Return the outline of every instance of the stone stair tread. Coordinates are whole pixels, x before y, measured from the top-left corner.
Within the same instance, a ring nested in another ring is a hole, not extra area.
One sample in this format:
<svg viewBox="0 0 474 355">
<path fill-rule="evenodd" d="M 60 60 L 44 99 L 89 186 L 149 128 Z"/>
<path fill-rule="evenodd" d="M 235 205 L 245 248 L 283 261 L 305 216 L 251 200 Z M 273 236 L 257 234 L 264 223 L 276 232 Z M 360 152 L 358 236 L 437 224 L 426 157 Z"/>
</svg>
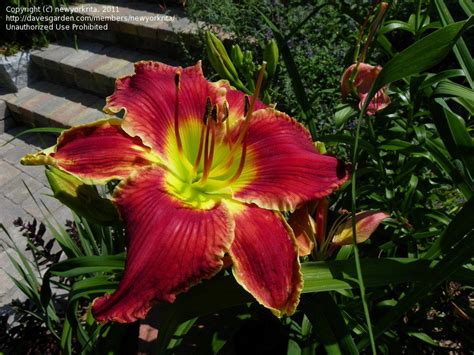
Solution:
<svg viewBox="0 0 474 355">
<path fill-rule="evenodd" d="M 24 123 L 36 126 L 67 127 L 93 122 L 99 119 L 113 117 L 101 111 L 101 109 L 105 104 L 105 99 L 70 88 L 44 81 L 40 81 L 31 84 L 14 94 L 5 95 L 3 98 L 6 102 L 10 111 L 16 119 Z"/>
<path fill-rule="evenodd" d="M 175 61 L 158 55 L 153 53 L 133 51 L 122 48 L 112 45 L 106 45 L 101 43 L 84 40 L 78 40 L 78 48 L 75 48 L 73 41 L 64 40 L 54 44 L 50 44 L 47 48 L 31 51 L 31 60 L 42 69 L 43 76 L 50 81 L 59 82 L 65 85 L 79 88 L 104 97 L 113 94 L 115 80 L 120 77 L 134 73 L 134 62 L 141 60 L 155 60 L 165 62 L 171 65 L 176 65 Z"/>
<path fill-rule="evenodd" d="M 101 11 L 108 6 L 115 9 L 115 13 L 104 13 L 108 15 L 123 16 L 131 20 L 111 22 L 112 30 L 106 32 L 117 33 L 115 41 L 104 41 L 94 37 L 80 37 L 74 42 L 70 39 L 64 39 L 45 48 L 31 52 L 32 72 L 38 73 L 42 81 L 31 82 L 26 87 L 15 94 L 7 95 L 6 102 L 13 117 L 27 123 L 38 126 L 61 126 L 66 127 L 94 121 L 107 116 L 101 110 L 105 102 L 105 97 L 113 93 L 116 79 L 134 73 L 134 63 L 141 60 L 156 60 L 175 66 L 182 58 L 170 59 L 173 55 L 170 48 L 174 48 L 182 33 L 197 34 L 198 26 L 187 19 L 181 9 L 172 8 L 163 13 L 158 3 L 124 0 L 111 4 L 103 4 L 92 2 L 70 5 L 71 11 L 75 11 L 80 6 L 82 10 L 74 13 L 85 16 L 105 15 Z M 133 16 L 154 17 L 155 21 L 134 21 Z M 172 16 L 172 21 L 156 20 L 156 16 Z"/>
<path fill-rule="evenodd" d="M 31 51 L 32 60 L 39 64 L 41 60 L 57 64 L 59 63 L 69 67 L 85 68 L 88 70 L 92 70 L 100 68 L 100 64 L 109 65 L 134 63 L 141 60 L 150 60 L 161 61 L 171 65 L 177 65 L 176 61 L 172 59 L 160 56 L 154 53 L 140 52 L 126 49 L 112 45 L 107 45 L 87 40 L 80 40 L 78 43 L 78 48 L 75 48 L 72 41 L 66 40 L 55 43 L 51 43 L 48 47 Z"/>
</svg>

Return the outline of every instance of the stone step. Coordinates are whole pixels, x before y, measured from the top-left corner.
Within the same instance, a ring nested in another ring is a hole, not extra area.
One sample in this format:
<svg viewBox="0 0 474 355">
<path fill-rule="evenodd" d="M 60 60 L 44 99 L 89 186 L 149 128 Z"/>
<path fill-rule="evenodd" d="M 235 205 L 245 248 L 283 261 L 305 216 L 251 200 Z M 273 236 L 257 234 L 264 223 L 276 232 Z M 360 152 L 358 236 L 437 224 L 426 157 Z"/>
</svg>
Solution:
<svg viewBox="0 0 474 355">
<path fill-rule="evenodd" d="M 70 11 L 76 18 L 75 27 L 70 28 L 81 36 L 103 42 L 118 43 L 133 48 L 153 50 L 169 57 L 177 58 L 183 54 L 178 43 L 184 43 L 188 49 L 196 48 L 198 36 L 199 25 L 192 22 L 186 17 L 184 11 L 178 7 L 163 8 L 160 2 L 142 2 L 125 0 L 107 4 L 88 2 L 69 6 Z"/>
<path fill-rule="evenodd" d="M 31 84 L 14 94 L 2 95 L 1 99 L 5 100 L 9 110 L 15 121 L 36 127 L 68 127 L 95 121 L 101 118 L 112 117 L 102 112 L 102 109 L 105 104 L 104 98 L 82 92 L 78 90 L 43 81 L 39 81 Z"/>
<path fill-rule="evenodd" d="M 128 50 L 111 45 L 106 45 L 81 39 L 75 43 L 68 41 L 62 41 L 55 44 L 50 44 L 47 48 L 31 51 L 31 59 L 36 70 L 45 80 L 86 91 L 105 97 L 113 93 L 116 78 L 134 73 L 134 62 L 142 60 L 155 60 L 165 62 L 171 65 L 177 65 L 174 61 L 161 57 L 154 53 L 133 51 Z"/>
</svg>

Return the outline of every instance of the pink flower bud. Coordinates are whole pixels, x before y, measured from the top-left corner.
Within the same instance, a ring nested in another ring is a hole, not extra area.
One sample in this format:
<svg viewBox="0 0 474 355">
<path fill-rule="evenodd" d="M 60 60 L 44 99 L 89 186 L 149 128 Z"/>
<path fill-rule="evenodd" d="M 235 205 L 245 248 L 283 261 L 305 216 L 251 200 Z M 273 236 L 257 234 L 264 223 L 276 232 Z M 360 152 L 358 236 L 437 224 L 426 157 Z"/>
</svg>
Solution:
<svg viewBox="0 0 474 355">
<path fill-rule="evenodd" d="M 365 242 L 371 235 L 385 218 L 389 217 L 388 213 L 376 211 L 366 211 L 364 212 L 360 212 L 356 214 L 356 240 L 357 244 Z M 352 244 L 353 235 L 352 230 L 352 221 L 350 215 L 344 222 L 339 225 L 333 237 L 332 241 L 333 245 L 341 246 Z"/>
<path fill-rule="evenodd" d="M 356 94 L 360 98 L 359 108 L 361 109 L 372 85 L 383 68 L 380 66 L 374 66 L 363 63 L 356 64 L 356 63 L 348 67 L 343 74 L 341 81 L 341 91 L 343 98 L 352 93 Z M 386 86 L 377 91 L 375 95 L 370 102 L 367 108 L 367 114 L 372 115 L 388 106 L 390 103 L 390 99 L 386 94 L 387 87 Z M 357 67 L 357 72 L 352 83 L 350 79 L 353 73 L 353 72 Z"/>
</svg>

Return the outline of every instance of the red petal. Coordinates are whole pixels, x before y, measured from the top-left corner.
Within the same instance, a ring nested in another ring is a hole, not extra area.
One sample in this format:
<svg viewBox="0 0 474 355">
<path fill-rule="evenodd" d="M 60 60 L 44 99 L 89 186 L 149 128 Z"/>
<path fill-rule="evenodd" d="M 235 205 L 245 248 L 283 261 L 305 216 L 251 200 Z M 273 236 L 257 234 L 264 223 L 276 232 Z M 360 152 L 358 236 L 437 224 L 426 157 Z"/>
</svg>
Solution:
<svg viewBox="0 0 474 355">
<path fill-rule="evenodd" d="M 287 225 L 282 216 L 277 213 L 252 206 L 242 205 L 232 209 L 235 219 L 235 239 L 229 252 L 233 260 L 233 272 L 238 282 L 264 306 L 271 309 L 274 314 L 278 316 L 286 314 L 290 315 L 295 312 L 303 285 L 303 281 L 298 258 L 297 248 L 291 228 Z"/>
<path fill-rule="evenodd" d="M 94 183 L 102 183 L 114 179 L 122 179 L 127 177 L 135 170 L 150 164 L 150 149 L 144 146 L 139 138 L 132 138 L 121 129 L 121 120 L 111 119 L 75 127 L 65 131 L 60 136 L 54 153 L 51 152 L 52 162 L 61 169 L 85 179 L 90 179 Z"/>
<path fill-rule="evenodd" d="M 349 177 L 348 168 L 334 157 L 320 154 L 315 150 L 308 132 L 303 126 L 287 115 L 272 109 L 266 109 L 255 112 L 252 118 L 246 139 L 248 160 L 239 179 L 231 186 L 234 190 L 234 198 L 243 202 L 254 203 L 263 208 L 275 210 L 293 210 L 303 202 L 324 197 L 341 185 Z"/>
<path fill-rule="evenodd" d="M 144 317 L 154 302 L 159 301 L 173 302 L 177 293 L 184 291 L 205 278 L 210 278 L 221 269 L 223 263 L 222 258 L 229 248 L 233 239 L 234 227 L 232 218 L 223 204 L 217 203 L 211 208 L 207 210 L 194 209 L 175 197 L 168 194 L 163 172 L 159 167 L 143 170 L 119 186 L 114 198 L 124 221 L 128 239 L 128 246 L 125 273 L 117 290 L 114 294 L 95 299 L 92 310 L 95 318 L 101 322 L 111 321 L 124 322 L 131 322 Z"/>
<path fill-rule="evenodd" d="M 176 95 L 176 86 L 175 77 L 177 73 L 181 72 L 180 81 L 178 119 L 180 123 L 180 127 L 191 120 L 201 126 L 205 111 L 207 97 L 210 97 L 212 102 L 222 102 L 222 98 L 225 94 L 225 90 L 208 82 L 203 75 L 200 61 L 195 66 L 184 68 L 171 66 L 156 62 L 137 62 L 135 66 L 135 74 L 117 80 L 115 93 L 107 99 L 106 111 L 115 113 L 125 108 L 126 112 L 123 129 L 132 136 L 139 136 L 145 144 L 163 156 L 170 138 L 174 138 L 174 126 Z"/>
</svg>

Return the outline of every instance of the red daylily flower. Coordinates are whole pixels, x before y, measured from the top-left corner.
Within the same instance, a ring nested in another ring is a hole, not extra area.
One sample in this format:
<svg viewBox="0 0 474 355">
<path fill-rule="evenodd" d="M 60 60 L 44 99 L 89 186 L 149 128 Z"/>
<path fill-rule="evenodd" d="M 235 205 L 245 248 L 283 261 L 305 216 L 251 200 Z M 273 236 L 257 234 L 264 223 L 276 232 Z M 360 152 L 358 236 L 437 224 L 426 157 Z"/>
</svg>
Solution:
<svg viewBox="0 0 474 355">
<path fill-rule="evenodd" d="M 125 108 L 124 120 L 110 119 L 72 128 L 62 133 L 53 149 L 26 156 L 21 161 L 26 164 L 50 164 L 93 184 L 104 183 L 113 179 L 122 179 L 112 195 L 124 222 L 127 238 L 127 256 L 124 274 L 117 291 L 94 300 L 91 312 L 98 321 L 131 322 L 144 317 L 156 301 L 173 302 L 177 294 L 197 283 L 214 275 L 223 267 L 223 258 L 227 253 L 232 260 L 232 267 L 236 280 L 262 304 L 279 316 L 295 312 L 303 284 L 294 235 L 279 211 L 293 210 L 304 202 L 328 195 L 349 177 L 346 166 L 333 157 L 317 154 L 306 129 L 292 118 L 244 95 L 224 81 L 210 83 L 204 78 L 200 63 L 188 68 L 175 67 L 155 62 L 140 62 L 135 65 L 135 74 L 117 80 L 115 93 L 107 99 L 106 112 L 115 113 Z"/>
<path fill-rule="evenodd" d="M 341 81 L 341 88 L 342 96 L 345 97 L 352 92 L 356 93 L 360 100 L 359 105 L 359 109 L 361 109 L 369 92 L 372 85 L 383 68 L 380 66 L 374 66 L 363 63 L 355 63 L 348 67 L 343 74 Z M 387 87 L 385 86 L 376 92 L 375 96 L 371 100 L 366 111 L 368 115 L 373 115 L 378 111 L 382 110 L 390 104 L 390 99 L 386 93 Z M 349 82 L 355 68 L 357 71 L 353 83 Z"/>
</svg>

